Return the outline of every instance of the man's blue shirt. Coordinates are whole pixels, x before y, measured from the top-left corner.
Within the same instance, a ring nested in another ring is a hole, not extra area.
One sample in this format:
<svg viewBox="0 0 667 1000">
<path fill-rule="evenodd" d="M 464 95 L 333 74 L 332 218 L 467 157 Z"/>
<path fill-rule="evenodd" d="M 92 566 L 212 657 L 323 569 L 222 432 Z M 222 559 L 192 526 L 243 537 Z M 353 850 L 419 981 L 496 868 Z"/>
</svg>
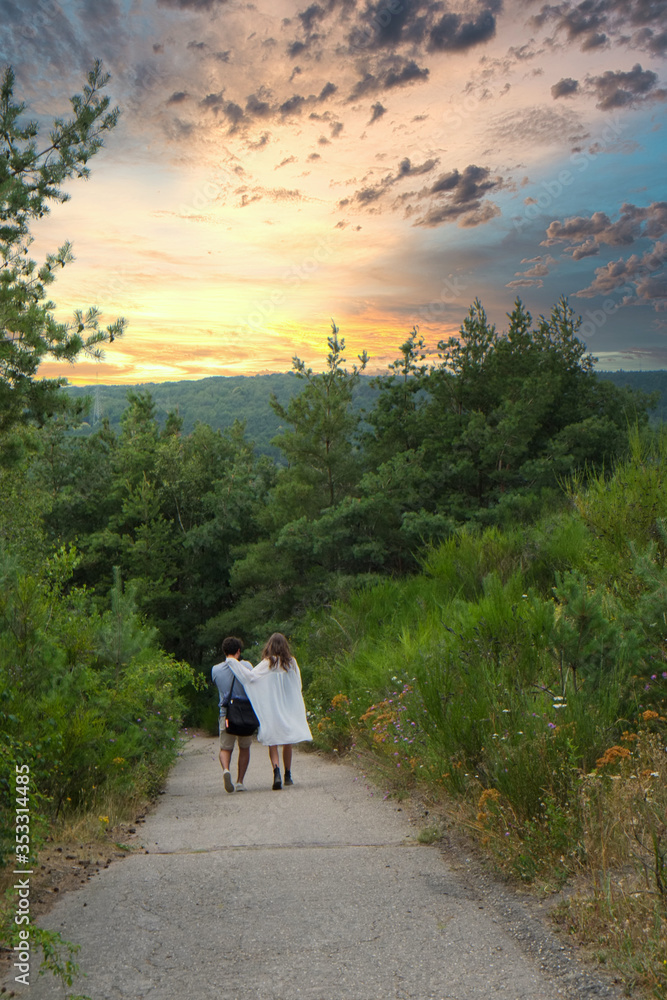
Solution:
<svg viewBox="0 0 667 1000">
<path fill-rule="evenodd" d="M 236 661 L 236 657 L 228 657 L 226 660 L 213 666 L 211 676 L 219 691 L 219 707 L 227 706 L 233 681 L 235 680 L 234 689 L 234 696 L 240 700 L 244 700 L 249 701 L 245 688 L 239 680 L 235 679 L 229 664 L 230 661 L 239 662 L 244 663 L 249 669 L 253 669 L 252 664 L 248 661 Z"/>
</svg>

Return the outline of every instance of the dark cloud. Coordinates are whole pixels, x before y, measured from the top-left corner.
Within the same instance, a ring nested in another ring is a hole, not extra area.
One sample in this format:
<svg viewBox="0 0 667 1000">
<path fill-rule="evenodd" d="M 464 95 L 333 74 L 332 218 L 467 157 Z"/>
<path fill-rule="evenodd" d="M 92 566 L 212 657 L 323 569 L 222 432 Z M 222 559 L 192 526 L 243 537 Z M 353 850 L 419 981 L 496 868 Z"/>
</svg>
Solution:
<svg viewBox="0 0 667 1000">
<path fill-rule="evenodd" d="M 300 41 L 296 40 L 289 45 L 287 49 L 287 53 L 290 58 L 295 58 L 301 54 L 306 50 L 307 46 L 305 42 Z"/>
<path fill-rule="evenodd" d="M 461 226 L 468 228 L 486 223 L 499 214 L 499 209 L 492 203 L 483 200 L 486 194 L 494 189 L 499 190 L 503 186 L 501 177 L 491 177 L 489 168 L 470 165 L 461 172 L 456 169 L 440 176 L 432 186 L 423 193 L 433 199 L 430 209 L 414 223 L 418 226 L 433 227 L 457 220 Z"/>
<path fill-rule="evenodd" d="M 203 42 L 198 42 L 192 41 L 187 44 L 187 50 L 202 51 L 208 49 L 207 43 Z"/>
<path fill-rule="evenodd" d="M 219 51 L 212 54 L 212 57 L 219 62 L 228 63 L 231 55 L 231 50 L 227 50 L 223 51 Z"/>
<path fill-rule="evenodd" d="M 539 29 L 553 23 L 556 30 L 564 33 L 568 41 L 578 43 L 584 51 L 599 48 L 608 44 L 613 39 L 658 54 L 663 54 L 667 49 L 667 5 L 664 0 L 584 0 L 577 4 L 567 1 L 543 6 L 539 14 L 530 19 L 532 26 Z"/>
<path fill-rule="evenodd" d="M 579 84 L 577 80 L 570 78 L 564 78 L 550 88 L 553 99 L 557 99 L 561 97 L 571 96 L 579 90 Z"/>
<path fill-rule="evenodd" d="M 597 107 L 604 111 L 639 103 L 649 100 L 664 100 L 667 95 L 667 90 L 656 90 L 658 79 L 657 74 L 649 70 L 643 70 L 638 62 L 629 72 L 615 71 L 607 71 L 598 77 L 587 77 L 587 83 L 598 99 Z"/>
<path fill-rule="evenodd" d="M 489 168 L 470 165 L 462 171 L 454 170 L 442 175 L 432 184 L 418 191 L 401 193 L 394 201 L 394 207 L 403 206 L 410 199 L 431 201 L 428 209 L 415 221 L 414 226 L 433 227 L 456 221 L 460 227 L 469 228 L 484 224 L 501 213 L 499 208 L 484 197 L 491 190 L 498 190 L 503 186 L 501 177 L 491 177 Z M 387 175 L 379 182 L 363 187 L 352 196 L 339 202 L 341 208 L 355 203 L 358 207 L 376 210 L 374 206 L 401 180 L 428 174 L 437 166 L 437 159 L 431 159 L 415 165 L 407 157 L 399 162 L 396 172 Z M 406 216 L 413 215 L 414 207 L 409 203 L 405 209 Z"/>
<path fill-rule="evenodd" d="M 359 190 L 350 198 L 346 198 L 339 202 L 339 207 L 344 207 L 353 202 L 362 207 L 366 207 L 382 198 L 395 184 L 404 179 L 423 175 L 429 173 L 437 166 L 438 160 L 432 158 L 420 164 L 412 164 L 410 159 L 406 157 L 399 164 L 395 173 L 388 174 L 380 181 L 373 185 L 369 185 Z"/>
<path fill-rule="evenodd" d="M 488 168 L 483 168 L 470 164 L 461 174 L 457 169 L 441 176 L 430 189 L 429 194 L 433 195 L 454 192 L 453 201 L 461 204 L 471 202 L 480 198 L 488 191 L 498 186 L 497 180 L 492 180 L 489 176 L 490 172 Z"/>
<path fill-rule="evenodd" d="M 338 89 L 337 85 L 333 84 L 332 82 L 328 82 L 323 88 L 319 95 L 318 100 L 323 101 L 335 93 Z"/>
<path fill-rule="evenodd" d="M 266 117 L 272 113 L 272 107 L 267 101 L 263 100 L 256 94 L 251 94 L 246 101 L 245 113 L 249 116 L 259 118 Z"/>
<path fill-rule="evenodd" d="M 198 11 L 210 11 L 216 7 L 226 4 L 229 0 L 157 0 L 158 7 L 164 7 Z"/>
<path fill-rule="evenodd" d="M 363 96 L 381 91 L 411 84 L 417 81 L 425 81 L 429 75 L 429 68 L 420 68 L 414 60 L 409 60 L 401 64 L 397 62 L 394 66 L 381 72 L 376 75 L 370 72 L 366 72 L 363 78 L 356 83 L 348 98 L 350 102 Z"/>
<path fill-rule="evenodd" d="M 300 114 L 304 103 L 305 103 L 305 98 L 300 95 L 294 95 L 282 103 L 279 109 L 280 113 L 284 116 L 296 114 Z"/>
<path fill-rule="evenodd" d="M 297 157 L 293 155 L 283 159 L 274 169 L 279 169 L 279 168 L 294 162 L 297 162 Z"/>
<path fill-rule="evenodd" d="M 212 93 L 200 101 L 200 106 L 205 109 L 210 109 L 216 111 L 222 107 L 224 103 L 224 90 L 216 94 Z"/>
<path fill-rule="evenodd" d="M 400 47 L 425 47 L 434 52 L 443 51 L 461 52 L 490 39 L 495 33 L 495 11 L 501 6 L 500 2 L 487 2 L 473 19 L 466 20 L 458 13 L 445 12 L 445 3 L 432 0 L 378 0 L 374 3 L 367 3 L 364 8 L 357 11 L 356 21 L 348 33 L 348 46 L 353 53 L 362 49 L 372 51 L 396 51 Z"/>
<path fill-rule="evenodd" d="M 429 34 L 428 48 L 432 51 L 443 51 L 462 52 L 490 39 L 495 35 L 496 23 L 494 14 L 488 9 L 482 11 L 476 21 L 463 21 L 461 15 L 453 13 L 446 13 L 431 30 Z"/>
<path fill-rule="evenodd" d="M 298 13 L 298 17 L 304 29 L 307 33 L 311 33 L 316 24 L 325 16 L 326 11 L 316 3 L 312 3 L 305 11 Z"/>
<path fill-rule="evenodd" d="M 167 105 L 173 105 L 180 104 L 190 99 L 190 95 L 186 92 L 182 91 L 179 91 L 172 94 L 167 101 Z"/>
<path fill-rule="evenodd" d="M 372 116 L 370 120 L 369 124 L 371 124 L 378 120 L 385 114 L 387 109 L 379 102 L 376 102 L 372 107 Z"/>
<path fill-rule="evenodd" d="M 595 254 L 594 246 L 598 248 L 603 244 L 611 246 L 629 246 L 639 239 L 646 238 L 657 239 L 667 232 L 667 202 L 655 202 L 644 208 L 626 203 L 622 205 L 619 219 L 614 223 L 605 212 L 596 212 L 590 217 L 572 217 L 563 222 L 553 221 L 546 230 L 547 239 L 543 241 L 542 246 L 553 246 L 563 242 L 570 245 L 564 252 L 571 254 L 574 259 L 581 259 Z"/>
</svg>

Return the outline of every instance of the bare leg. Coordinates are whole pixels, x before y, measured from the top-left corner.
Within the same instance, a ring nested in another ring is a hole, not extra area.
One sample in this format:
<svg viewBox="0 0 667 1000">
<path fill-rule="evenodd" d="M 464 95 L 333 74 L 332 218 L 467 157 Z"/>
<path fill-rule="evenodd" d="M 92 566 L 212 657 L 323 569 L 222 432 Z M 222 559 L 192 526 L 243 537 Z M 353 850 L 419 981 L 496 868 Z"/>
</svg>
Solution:
<svg viewBox="0 0 667 1000">
<path fill-rule="evenodd" d="M 250 747 L 245 748 L 239 747 L 238 766 L 238 771 L 237 782 L 242 783 L 249 764 L 250 754 Z"/>
<path fill-rule="evenodd" d="M 221 749 L 219 753 L 219 757 L 221 766 L 224 770 L 229 770 L 230 768 L 232 753 L 234 751 Z"/>
<path fill-rule="evenodd" d="M 272 767 L 279 767 L 279 749 L 277 745 L 269 746 L 269 752 L 270 760 Z"/>
<path fill-rule="evenodd" d="M 283 747 L 283 763 L 285 772 L 291 771 L 292 755 L 293 746 L 290 744 L 288 744 Z"/>
</svg>

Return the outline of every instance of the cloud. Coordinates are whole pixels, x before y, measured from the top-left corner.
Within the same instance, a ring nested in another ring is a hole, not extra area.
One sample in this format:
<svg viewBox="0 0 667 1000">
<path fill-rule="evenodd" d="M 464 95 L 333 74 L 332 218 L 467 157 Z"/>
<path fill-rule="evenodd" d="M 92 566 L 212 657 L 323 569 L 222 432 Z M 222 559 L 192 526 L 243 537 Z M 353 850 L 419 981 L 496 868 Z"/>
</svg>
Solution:
<svg viewBox="0 0 667 1000">
<path fill-rule="evenodd" d="M 491 178 L 489 168 L 470 165 L 461 172 L 456 169 L 440 176 L 436 182 L 424 193 L 435 201 L 424 215 L 417 219 L 414 226 L 433 227 L 458 220 L 462 228 L 470 228 L 486 223 L 499 214 L 499 209 L 492 203 L 483 201 L 484 196 L 492 190 L 502 188 L 502 181 L 500 177 Z"/>
<path fill-rule="evenodd" d="M 599 295 L 609 294 L 621 289 L 624 294 L 624 301 L 630 301 L 635 296 L 637 300 L 651 303 L 657 311 L 664 311 L 667 307 L 667 271 L 665 267 L 667 260 L 667 243 L 658 242 L 642 255 L 633 254 L 629 258 L 612 261 L 595 270 L 595 278 L 589 286 L 575 293 L 579 297 L 589 298 Z"/>
<path fill-rule="evenodd" d="M 356 12 L 356 20 L 347 36 L 349 50 L 353 52 L 362 49 L 372 52 L 387 51 L 397 51 L 400 47 L 425 48 L 432 52 L 464 52 L 490 39 L 495 33 L 496 26 L 495 11 L 500 7 L 500 3 L 472 4 L 472 15 L 466 21 L 460 13 L 444 12 L 444 4 L 435 0 L 379 0 L 375 3 L 368 3 Z"/>
<path fill-rule="evenodd" d="M 186 101 L 190 100 L 190 96 L 187 92 L 183 91 L 174 92 L 168 99 L 167 104 L 168 106 L 180 104 Z"/>
<path fill-rule="evenodd" d="M 372 107 L 372 115 L 369 124 L 372 124 L 381 118 L 385 114 L 387 109 L 379 102 L 376 102 Z"/>
<path fill-rule="evenodd" d="M 157 0 L 158 7 L 178 8 L 178 9 L 198 11 L 211 11 L 216 7 L 228 3 L 228 0 Z"/>
<path fill-rule="evenodd" d="M 396 60 L 392 66 L 376 75 L 370 72 L 366 72 L 363 78 L 356 82 L 347 100 L 354 101 L 363 96 L 381 91 L 409 85 L 416 82 L 423 82 L 429 78 L 429 68 L 420 68 L 414 60 L 402 61 Z"/>
<path fill-rule="evenodd" d="M 395 184 L 406 178 L 421 176 L 431 172 L 437 165 L 439 161 L 435 158 L 431 158 L 420 164 L 413 164 L 407 156 L 399 163 L 395 173 L 388 174 L 378 183 L 359 189 L 351 198 L 347 198 L 338 203 L 340 208 L 355 202 L 359 207 L 365 207 L 377 201 L 387 193 Z"/>
<path fill-rule="evenodd" d="M 463 52 L 472 47 L 488 40 L 494 36 L 496 27 L 495 17 L 491 10 L 487 9 L 482 11 L 475 21 L 463 21 L 461 15 L 453 13 L 447 13 L 434 25 L 429 34 L 428 47 L 430 51 L 442 51 Z"/>
<path fill-rule="evenodd" d="M 664 2 L 647 0 L 630 3 L 625 0 L 583 0 L 577 4 L 566 2 L 544 5 L 539 13 L 531 18 L 529 23 L 535 28 L 542 28 L 549 24 L 554 24 L 556 32 L 562 32 L 566 37 L 567 41 L 577 43 L 584 52 L 609 45 L 613 40 L 649 51 L 653 54 L 664 54 L 667 48 L 667 11 Z"/>
<path fill-rule="evenodd" d="M 495 144 L 520 142 L 534 146 L 560 145 L 564 142 L 574 143 L 581 133 L 581 119 L 575 111 L 544 105 L 529 105 L 491 118 L 487 127 L 489 139 Z"/>
<path fill-rule="evenodd" d="M 620 218 L 614 223 L 605 212 L 596 212 L 590 217 L 577 216 L 566 219 L 564 223 L 555 220 L 548 226 L 542 246 L 553 246 L 563 242 L 570 245 L 564 252 L 572 254 L 574 260 L 594 255 L 602 244 L 613 246 L 629 246 L 637 240 L 643 238 L 657 239 L 667 232 L 667 202 L 654 202 L 643 208 L 627 203 L 623 204 L 620 211 Z"/>
<path fill-rule="evenodd" d="M 532 287 L 540 288 L 544 286 L 543 278 L 547 277 L 550 273 L 551 268 L 556 262 L 551 255 L 532 257 L 521 259 L 521 264 L 532 264 L 532 267 L 523 272 L 519 271 L 515 272 L 515 279 L 507 283 L 505 287 L 511 288 Z"/>
<path fill-rule="evenodd" d="M 553 99 L 557 99 L 561 97 L 571 96 L 579 90 L 579 85 L 578 81 L 571 78 L 564 78 L 550 88 Z"/>
<path fill-rule="evenodd" d="M 658 79 L 657 74 L 650 70 L 643 70 L 638 62 L 629 72 L 615 71 L 607 71 L 598 77 L 587 77 L 587 84 L 593 91 L 598 100 L 597 107 L 602 110 L 610 110 L 640 103 L 650 100 L 664 100 L 667 96 L 667 90 L 655 90 Z"/>
</svg>

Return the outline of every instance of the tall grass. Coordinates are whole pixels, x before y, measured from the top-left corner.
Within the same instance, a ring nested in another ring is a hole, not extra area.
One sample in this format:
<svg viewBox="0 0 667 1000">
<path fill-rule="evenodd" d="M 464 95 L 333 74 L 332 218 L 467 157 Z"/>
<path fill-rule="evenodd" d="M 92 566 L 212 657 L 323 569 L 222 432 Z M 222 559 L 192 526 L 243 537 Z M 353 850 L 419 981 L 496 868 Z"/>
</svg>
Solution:
<svg viewBox="0 0 667 1000">
<path fill-rule="evenodd" d="M 424 555 L 420 574 L 406 581 L 388 581 L 356 592 L 348 601 L 312 617 L 298 633 L 298 653 L 308 680 L 307 696 L 320 747 L 372 751 L 391 789 L 421 783 L 435 793 L 454 797 L 473 832 L 508 874 L 554 888 L 575 873 L 589 877 L 591 892 L 563 918 L 585 938 L 606 912 L 620 928 L 634 911 L 651 924 L 651 954 L 642 954 L 638 935 L 622 937 L 610 927 L 602 955 L 621 964 L 630 980 L 653 990 L 664 978 L 667 881 L 664 761 L 667 732 L 667 492 L 663 489 L 667 436 L 662 433 L 651 444 L 634 435 L 630 456 L 609 475 L 577 480 L 568 485 L 569 510 L 553 514 L 531 527 L 463 531 Z M 610 873 L 625 871 L 622 891 Z"/>
</svg>

